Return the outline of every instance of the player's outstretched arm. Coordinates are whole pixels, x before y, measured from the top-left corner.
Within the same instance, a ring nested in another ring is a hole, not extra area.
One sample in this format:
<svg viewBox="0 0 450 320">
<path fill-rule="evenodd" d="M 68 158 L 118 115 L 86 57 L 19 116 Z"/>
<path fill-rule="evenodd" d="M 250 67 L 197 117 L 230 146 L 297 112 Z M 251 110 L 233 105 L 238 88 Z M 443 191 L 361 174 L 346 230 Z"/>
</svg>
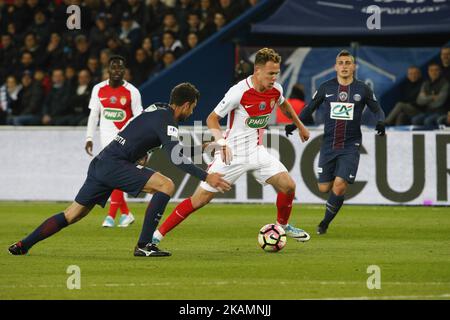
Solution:
<svg viewBox="0 0 450 320">
<path fill-rule="evenodd" d="M 322 84 L 317 91 L 314 93 L 311 101 L 304 107 L 302 111 L 298 117 L 300 119 L 304 119 L 310 117 L 317 108 L 323 103 L 325 94 L 324 87 Z M 296 130 L 297 126 L 294 122 L 293 124 L 285 125 L 286 136 L 288 136 L 293 133 L 292 132 Z"/>
<path fill-rule="evenodd" d="M 221 158 L 224 163 L 228 165 L 231 163 L 233 157 L 232 152 L 229 146 L 227 146 L 226 141 L 223 137 L 223 134 L 220 125 L 219 121 L 221 117 L 214 112 L 211 112 L 206 121 L 208 127 L 215 139 L 214 144 L 211 145 L 220 150 Z"/>
<path fill-rule="evenodd" d="M 293 121 L 293 125 L 295 125 L 299 130 L 299 135 L 302 142 L 304 142 L 308 140 L 310 136 L 309 130 L 307 129 L 298 117 L 291 105 L 285 100 L 279 107 L 284 114 Z"/>
<path fill-rule="evenodd" d="M 85 151 L 91 156 L 93 156 L 93 142 L 91 140 L 87 140 L 85 146 Z"/>
<path fill-rule="evenodd" d="M 376 134 L 380 136 L 384 136 L 385 134 L 385 123 L 384 125 L 385 116 L 384 112 L 377 100 L 374 93 L 373 92 L 370 87 L 366 85 L 366 104 L 369 108 L 375 115 L 377 119 L 377 123 L 375 129 L 377 133 Z"/>
<path fill-rule="evenodd" d="M 231 184 L 229 183 L 225 180 L 223 178 L 224 175 L 220 173 L 211 173 L 207 175 L 206 181 L 209 185 L 218 190 L 222 193 L 231 189 Z"/>
</svg>

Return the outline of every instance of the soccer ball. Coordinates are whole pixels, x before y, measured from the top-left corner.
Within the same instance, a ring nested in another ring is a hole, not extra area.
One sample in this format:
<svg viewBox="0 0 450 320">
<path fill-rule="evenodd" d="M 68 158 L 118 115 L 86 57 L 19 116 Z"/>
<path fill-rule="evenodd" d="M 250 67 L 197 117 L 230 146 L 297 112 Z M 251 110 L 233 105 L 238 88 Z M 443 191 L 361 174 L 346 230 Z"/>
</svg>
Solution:
<svg viewBox="0 0 450 320">
<path fill-rule="evenodd" d="M 279 251 L 285 247 L 287 240 L 285 232 L 282 227 L 275 224 L 267 224 L 261 228 L 258 237 L 258 242 L 261 247 L 264 251 L 271 252 L 275 252 Z"/>
</svg>

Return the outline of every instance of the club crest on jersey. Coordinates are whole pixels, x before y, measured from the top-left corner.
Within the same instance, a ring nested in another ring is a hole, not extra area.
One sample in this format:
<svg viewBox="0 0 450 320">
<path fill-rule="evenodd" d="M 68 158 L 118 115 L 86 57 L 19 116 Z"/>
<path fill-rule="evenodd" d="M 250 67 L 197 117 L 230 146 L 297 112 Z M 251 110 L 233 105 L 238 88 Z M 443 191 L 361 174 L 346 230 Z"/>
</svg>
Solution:
<svg viewBox="0 0 450 320">
<path fill-rule="evenodd" d="M 167 135 L 175 138 L 178 139 L 178 128 L 177 128 L 173 126 L 168 125 L 167 128 Z"/>
<path fill-rule="evenodd" d="M 353 120 L 354 108 L 354 104 L 352 103 L 336 102 L 331 102 L 330 105 L 331 106 L 330 113 L 330 117 L 331 119 L 342 120 Z"/>
<path fill-rule="evenodd" d="M 259 110 L 261 111 L 265 109 L 266 109 L 266 101 L 265 103 L 264 101 L 260 103 L 259 106 Z"/>
<path fill-rule="evenodd" d="M 271 99 L 270 104 L 271 109 L 273 109 L 275 105 L 275 99 Z"/>
<path fill-rule="evenodd" d="M 127 102 L 127 98 L 124 96 L 123 95 L 120 99 L 120 101 L 121 105 L 125 105 Z"/>
<path fill-rule="evenodd" d="M 268 123 L 269 119 L 269 114 L 265 115 L 264 115 L 252 117 L 247 118 L 245 122 L 247 126 L 254 129 L 258 129 L 266 127 Z"/>
<path fill-rule="evenodd" d="M 117 102 L 117 98 L 115 96 L 111 96 L 110 98 L 110 102 L 111 104 L 115 104 Z"/>
<path fill-rule="evenodd" d="M 115 121 L 122 121 L 126 118 L 126 114 L 124 110 L 111 108 L 105 108 L 103 111 L 103 115 L 106 120 Z"/>
<path fill-rule="evenodd" d="M 361 95 L 357 94 L 356 93 L 353 97 L 354 101 L 359 102 L 361 99 Z"/>
<path fill-rule="evenodd" d="M 339 97 L 340 101 L 347 101 L 348 97 L 348 96 L 347 92 L 343 91 L 339 93 Z"/>
</svg>

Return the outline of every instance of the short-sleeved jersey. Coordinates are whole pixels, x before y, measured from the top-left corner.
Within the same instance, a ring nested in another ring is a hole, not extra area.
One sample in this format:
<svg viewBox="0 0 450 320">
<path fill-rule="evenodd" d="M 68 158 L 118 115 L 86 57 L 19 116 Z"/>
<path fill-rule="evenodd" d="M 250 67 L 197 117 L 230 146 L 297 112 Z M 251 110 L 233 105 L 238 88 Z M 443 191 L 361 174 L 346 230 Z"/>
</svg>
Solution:
<svg viewBox="0 0 450 320">
<path fill-rule="evenodd" d="M 251 76 L 239 82 L 229 89 L 222 100 L 213 111 L 222 118 L 228 116 L 227 121 L 226 142 L 236 156 L 248 154 L 258 145 L 262 144 L 263 129 L 267 126 L 270 116 L 275 106 L 283 103 L 285 99 L 283 96 L 283 89 L 279 83 L 275 83 L 272 88 L 263 92 L 258 92 L 254 87 L 251 80 Z"/>
<path fill-rule="evenodd" d="M 91 114 L 88 125 L 87 134 L 87 139 L 92 138 L 99 118 L 100 116 L 100 135 L 103 147 L 107 145 L 115 136 L 124 125 L 134 116 L 139 115 L 142 111 L 142 107 L 141 96 L 137 88 L 130 83 L 125 81 L 122 86 L 114 88 L 109 85 L 109 80 L 106 80 L 94 86 L 89 104 L 91 110 Z"/>
<path fill-rule="evenodd" d="M 178 140 L 178 125 L 174 119 L 173 109 L 168 104 L 160 103 L 155 103 L 146 108 L 141 114 L 133 118 L 114 138 L 102 151 L 98 156 L 101 159 L 112 159 L 125 160 L 133 163 L 146 155 L 146 153 L 156 148 L 163 148 L 168 155 L 171 162 L 182 170 L 202 180 L 206 179 L 207 173 L 203 170 L 193 165 L 191 161 L 183 155 L 183 149 Z"/>
<path fill-rule="evenodd" d="M 352 152 L 359 149 L 362 141 L 361 126 L 361 120 L 363 111 L 366 104 L 372 112 L 376 114 L 378 121 L 384 121 L 384 113 L 379 104 L 371 88 L 363 82 L 355 79 L 350 85 L 344 86 L 339 84 L 336 77 L 323 83 L 314 94 L 311 101 L 303 110 L 300 116 L 301 120 L 311 115 L 313 111 L 323 104 L 326 109 L 324 128 L 324 135 L 322 147 L 322 152 L 333 154 Z"/>
</svg>

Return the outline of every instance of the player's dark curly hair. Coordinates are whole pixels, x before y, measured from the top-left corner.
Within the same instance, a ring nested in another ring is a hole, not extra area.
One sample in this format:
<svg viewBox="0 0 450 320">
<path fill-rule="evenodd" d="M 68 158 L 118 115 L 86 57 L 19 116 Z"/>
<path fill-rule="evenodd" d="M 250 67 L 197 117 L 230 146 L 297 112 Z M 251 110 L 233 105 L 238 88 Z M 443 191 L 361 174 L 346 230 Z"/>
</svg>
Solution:
<svg viewBox="0 0 450 320">
<path fill-rule="evenodd" d="M 183 83 L 179 84 L 172 89 L 170 97 L 170 101 L 169 103 L 177 106 L 181 106 L 182 105 L 186 102 L 192 103 L 199 100 L 200 94 L 200 93 L 194 85 L 190 83 L 186 82 L 187 83 Z"/>
<path fill-rule="evenodd" d="M 117 55 L 113 55 L 109 57 L 108 65 L 110 65 L 113 61 L 120 60 L 122 61 L 124 65 L 126 64 L 126 60 L 123 56 Z"/>
</svg>

